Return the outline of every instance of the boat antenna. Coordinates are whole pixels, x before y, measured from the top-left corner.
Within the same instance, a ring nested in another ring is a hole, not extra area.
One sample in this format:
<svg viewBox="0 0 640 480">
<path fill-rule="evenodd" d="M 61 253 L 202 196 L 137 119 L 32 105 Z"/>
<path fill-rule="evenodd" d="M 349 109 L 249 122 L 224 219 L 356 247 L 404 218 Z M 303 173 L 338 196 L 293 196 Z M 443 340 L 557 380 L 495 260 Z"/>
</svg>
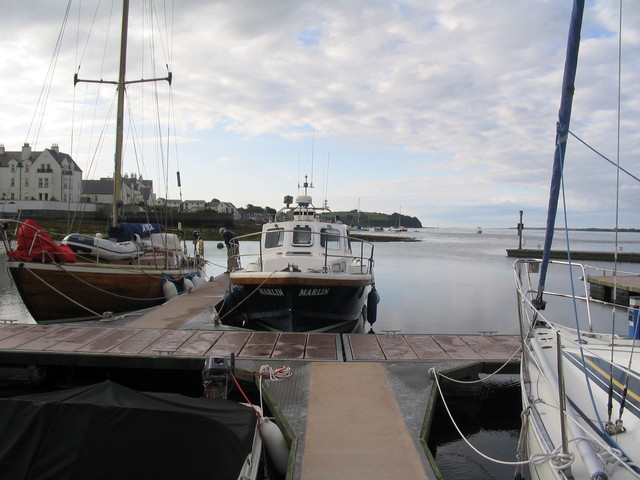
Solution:
<svg viewBox="0 0 640 480">
<path fill-rule="evenodd" d="M 311 161 L 311 187 L 313 187 L 313 169 L 314 165 L 315 135 L 315 127 L 312 127 L 312 140 Z"/>
<path fill-rule="evenodd" d="M 330 152 L 328 152 L 327 161 L 326 171 L 325 173 L 324 192 L 324 196 L 323 207 L 328 210 L 328 188 L 329 170 L 330 156 Z"/>
</svg>

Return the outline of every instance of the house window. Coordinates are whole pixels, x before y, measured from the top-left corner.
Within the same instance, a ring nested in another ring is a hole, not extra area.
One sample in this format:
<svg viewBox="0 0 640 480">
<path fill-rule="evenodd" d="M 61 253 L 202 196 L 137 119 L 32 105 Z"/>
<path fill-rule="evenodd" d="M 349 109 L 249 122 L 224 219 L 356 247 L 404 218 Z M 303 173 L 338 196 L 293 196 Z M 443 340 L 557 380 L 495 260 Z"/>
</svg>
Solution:
<svg viewBox="0 0 640 480">
<path fill-rule="evenodd" d="M 13 173 L 15 173 L 16 169 L 15 164 L 11 164 L 10 172 Z"/>
<path fill-rule="evenodd" d="M 38 178 L 38 188 L 42 188 L 43 186 L 43 178 Z"/>
<path fill-rule="evenodd" d="M 13 199 L 14 201 L 15 196 L 14 198 L 14 193 L 11 193 L 10 197 L 12 201 Z"/>
<path fill-rule="evenodd" d="M 25 187 L 29 187 L 29 180 L 27 177 L 24 181 L 24 185 Z"/>
<path fill-rule="evenodd" d="M 45 178 L 44 181 L 44 188 L 48 188 L 49 186 L 49 178 Z"/>
<path fill-rule="evenodd" d="M 27 163 L 24 168 L 25 168 L 25 172 L 28 173 L 29 171 L 29 164 Z"/>
<path fill-rule="evenodd" d="M 15 185 L 15 180 L 16 179 L 12 178 L 10 180 L 10 187 L 14 187 Z"/>
<path fill-rule="evenodd" d="M 312 231 L 311 227 L 307 226 L 297 226 L 292 230 L 294 230 L 293 239 L 293 246 L 308 246 L 312 245 Z"/>
</svg>

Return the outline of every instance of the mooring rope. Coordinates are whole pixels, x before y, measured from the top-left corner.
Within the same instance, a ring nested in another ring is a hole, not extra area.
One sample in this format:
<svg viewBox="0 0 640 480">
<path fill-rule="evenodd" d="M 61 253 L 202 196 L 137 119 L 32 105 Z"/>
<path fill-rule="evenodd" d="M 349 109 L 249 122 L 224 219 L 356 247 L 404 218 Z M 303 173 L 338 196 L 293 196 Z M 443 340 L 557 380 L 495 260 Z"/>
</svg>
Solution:
<svg viewBox="0 0 640 480">
<path fill-rule="evenodd" d="M 437 377 L 440 375 L 434 368 L 430 368 L 429 372 L 434 379 L 435 385 L 438 390 L 440 397 L 452 423 L 460 436 L 467 445 L 475 452 L 487 460 L 504 465 L 525 465 L 531 463 L 530 460 L 524 461 L 505 461 L 492 458 L 478 450 L 465 436 L 455 421 L 447 403 Z"/>
<path fill-rule="evenodd" d="M 520 345 L 516 350 L 497 370 L 483 378 L 475 380 L 466 381 L 452 378 L 445 375 L 436 371 L 435 368 L 430 368 L 429 372 L 442 377 L 454 383 L 463 384 L 471 384 L 480 383 L 485 381 L 500 373 L 522 349 Z"/>
<path fill-rule="evenodd" d="M 271 277 L 273 275 L 278 271 L 272 271 L 266 279 L 258 285 L 251 293 L 244 298 L 221 317 L 218 317 L 220 321 L 228 316 L 233 312 L 241 305 L 258 291 L 260 287 L 266 283 Z M 226 302 L 226 294 L 220 309 L 221 312 Z"/>
</svg>

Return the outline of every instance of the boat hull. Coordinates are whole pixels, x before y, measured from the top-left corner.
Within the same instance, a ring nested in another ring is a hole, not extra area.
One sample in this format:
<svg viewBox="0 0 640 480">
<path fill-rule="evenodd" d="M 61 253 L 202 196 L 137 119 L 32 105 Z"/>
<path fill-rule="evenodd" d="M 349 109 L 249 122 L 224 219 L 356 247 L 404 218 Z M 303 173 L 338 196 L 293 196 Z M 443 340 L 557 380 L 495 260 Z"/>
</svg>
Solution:
<svg viewBox="0 0 640 480">
<path fill-rule="evenodd" d="M 349 280 L 336 279 L 337 275 L 330 276 L 321 274 L 314 277 L 294 274 L 289 277 L 272 276 L 267 280 L 261 277 L 235 278 L 232 273 L 231 283 L 235 286 L 225 300 L 226 305 L 221 310 L 221 317 L 235 307 L 229 315 L 231 324 L 237 325 L 239 314 L 243 317 L 243 326 L 250 329 L 289 332 L 321 332 L 344 333 L 364 331 L 364 308 L 367 297 L 366 291 L 370 281 L 370 277 Z"/>
<path fill-rule="evenodd" d="M 7 266 L 26 307 L 37 323 L 46 324 L 86 320 L 102 317 L 107 312 L 117 314 L 152 307 L 164 303 L 167 299 L 163 292 L 163 273 L 175 280 L 190 272 L 176 269 L 172 270 L 134 267 L 122 265 L 81 263 L 69 264 L 55 264 L 49 263 L 9 261 Z"/>
<path fill-rule="evenodd" d="M 630 468 L 614 467 L 613 463 L 603 464 L 599 456 L 600 449 L 587 441 L 577 440 L 588 437 L 587 432 L 601 441 L 605 448 L 616 449 L 622 452 L 623 456 L 632 460 L 637 451 L 640 423 L 640 399 L 638 392 L 640 381 L 636 378 L 630 377 L 623 418 L 625 431 L 612 436 L 615 444 L 597 428 L 599 419 L 607 420 L 608 389 L 611 375 L 613 379 L 611 400 L 614 414 L 618 414 L 623 385 L 626 381 L 625 367 L 630 366 L 632 371 L 637 372 L 638 363 L 632 353 L 632 340 L 619 339 L 615 341 L 613 364 L 609 363 L 611 352 L 611 336 L 586 333 L 584 342 L 585 348 L 583 352 L 571 341 L 578 337 L 575 331 L 555 324 L 553 329 L 542 326 L 535 329 L 526 352 L 527 368 L 522 371 L 523 407 L 529 413 L 527 439 L 529 457 L 545 458 L 556 457 L 562 445 L 561 428 L 558 400 L 558 380 L 561 375 L 557 367 L 558 352 L 556 342 L 556 334 L 562 339 L 562 375 L 567 402 L 566 410 L 565 435 L 568 440 L 568 450 L 575 457 L 566 471 L 561 470 L 553 460 L 535 462 L 530 465 L 531 477 L 535 479 L 567 479 L 571 474 L 576 478 L 597 478 L 598 472 L 607 472 L 610 480 L 638 478 Z M 585 371 L 589 378 L 590 389 L 585 382 Z"/>
</svg>

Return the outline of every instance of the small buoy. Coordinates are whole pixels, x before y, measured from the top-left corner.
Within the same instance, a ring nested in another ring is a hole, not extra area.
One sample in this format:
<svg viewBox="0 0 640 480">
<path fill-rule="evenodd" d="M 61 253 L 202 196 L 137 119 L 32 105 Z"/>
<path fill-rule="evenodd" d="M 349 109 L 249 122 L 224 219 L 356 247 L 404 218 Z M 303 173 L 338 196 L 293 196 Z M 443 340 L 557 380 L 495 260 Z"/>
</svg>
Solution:
<svg viewBox="0 0 640 480">
<path fill-rule="evenodd" d="M 164 296 L 167 301 L 178 296 L 178 293 L 176 285 L 171 281 L 166 279 L 163 279 L 163 283 L 162 288 Z"/>
<path fill-rule="evenodd" d="M 189 293 L 195 288 L 193 281 L 186 277 L 183 280 L 183 288 L 184 292 Z"/>
<path fill-rule="evenodd" d="M 224 243 L 220 242 L 217 244 L 217 248 L 220 249 L 222 249 L 224 245 L 222 244 Z"/>
<path fill-rule="evenodd" d="M 276 469 L 281 476 L 286 476 L 289 457 L 289 451 L 284 437 L 278 426 L 269 418 L 263 417 L 260 423 L 260 431 L 265 443 L 267 452 L 272 460 Z"/>
</svg>

